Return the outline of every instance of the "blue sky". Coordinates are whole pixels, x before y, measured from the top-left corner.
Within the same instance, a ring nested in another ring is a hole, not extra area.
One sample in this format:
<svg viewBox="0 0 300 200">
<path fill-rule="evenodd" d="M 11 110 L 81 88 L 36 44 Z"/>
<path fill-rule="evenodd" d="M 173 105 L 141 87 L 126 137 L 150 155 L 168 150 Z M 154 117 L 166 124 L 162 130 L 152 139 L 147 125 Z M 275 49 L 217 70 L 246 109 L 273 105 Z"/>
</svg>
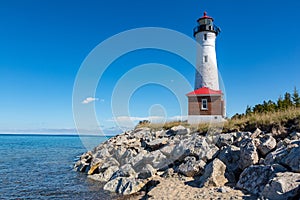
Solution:
<svg viewBox="0 0 300 200">
<path fill-rule="evenodd" d="M 1 93 L 0 104 L 0 131 L 21 131 L 75 129 L 72 111 L 72 99 L 73 85 L 78 71 L 86 56 L 101 42 L 114 35 L 126 30 L 143 27 L 160 27 L 176 30 L 192 38 L 192 30 L 196 25 L 196 21 L 205 11 L 215 19 L 215 23 L 223 29 L 217 40 L 217 51 L 218 67 L 225 85 L 227 100 L 227 114 L 230 116 L 238 112 L 243 112 L 247 105 L 254 105 L 268 99 L 276 100 L 278 96 L 287 91 L 292 91 L 295 85 L 300 88 L 299 74 L 300 42 L 298 37 L 300 16 L 299 12 L 300 2 L 293 0 L 280 1 L 268 0 L 261 1 L 257 0 L 242 1 L 238 0 L 218 1 L 205 0 L 201 1 L 191 0 L 184 1 L 174 0 L 161 1 L 157 0 L 145 1 L 132 0 L 128 1 L 116 0 L 105 1 L 53 0 L 36 0 L 18 1 L 0 1 L 0 89 Z M 186 77 L 192 85 L 194 81 L 194 69 L 181 59 L 171 53 L 155 50 L 145 50 L 133 52 L 118 59 L 107 69 L 101 78 L 99 86 L 94 97 L 99 99 L 94 102 L 98 119 L 102 128 L 109 128 L 115 126 L 112 119 L 110 99 L 113 87 L 123 74 L 137 65 L 152 62 L 165 64 L 177 70 Z M 174 95 L 166 88 L 156 85 L 147 85 L 140 88 L 135 92 L 130 100 L 129 105 L 131 115 L 137 118 L 147 117 L 151 106 L 161 104 L 169 117 L 179 115 L 178 104 Z M 158 72 L 157 76 L 164 76 Z"/>
</svg>

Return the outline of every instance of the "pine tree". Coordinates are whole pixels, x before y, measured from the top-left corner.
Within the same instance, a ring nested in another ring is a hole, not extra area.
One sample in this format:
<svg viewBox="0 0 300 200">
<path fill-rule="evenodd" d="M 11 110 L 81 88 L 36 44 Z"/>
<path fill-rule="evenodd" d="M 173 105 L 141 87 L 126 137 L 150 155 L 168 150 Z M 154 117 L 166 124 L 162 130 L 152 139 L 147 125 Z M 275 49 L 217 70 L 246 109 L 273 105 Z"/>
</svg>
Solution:
<svg viewBox="0 0 300 200">
<path fill-rule="evenodd" d="M 277 101 L 277 110 L 283 110 L 284 108 L 284 102 L 281 95 L 280 95 Z"/>
<path fill-rule="evenodd" d="M 251 106 L 247 105 L 247 107 L 245 113 L 246 115 L 250 115 L 252 113 L 252 109 Z"/>
<path fill-rule="evenodd" d="M 284 104 L 284 108 L 286 109 L 292 107 L 293 106 L 292 97 L 291 99 L 291 94 L 287 92 L 286 92 L 284 96 L 284 101 L 283 99 Z"/>
<path fill-rule="evenodd" d="M 294 89 L 293 96 L 292 97 L 294 106 L 298 107 L 296 108 L 300 107 L 300 99 L 298 91 L 296 87 Z"/>
</svg>

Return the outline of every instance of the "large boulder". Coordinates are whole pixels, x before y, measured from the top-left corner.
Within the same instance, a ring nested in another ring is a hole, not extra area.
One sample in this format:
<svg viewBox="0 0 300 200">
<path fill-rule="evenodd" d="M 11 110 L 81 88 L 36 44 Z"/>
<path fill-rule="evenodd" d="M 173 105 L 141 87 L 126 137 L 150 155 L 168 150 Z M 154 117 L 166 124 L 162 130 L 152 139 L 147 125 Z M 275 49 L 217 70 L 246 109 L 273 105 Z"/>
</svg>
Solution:
<svg viewBox="0 0 300 200">
<path fill-rule="evenodd" d="M 268 154 L 265 159 L 264 162 L 266 164 L 280 164 L 286 166 L 292 170 L 294 172 L 300 172 L 300 144 L 299 146 L 300 141 L 298 140 L 294 141 L 290 141 L 290 144 L 287 144 L 287 146 L 283 145 L 285 144 L 282 145 L 274 151 Z"/>
<path fill-rule="evenodd" d="M 216 187 L 220 187 L 225 185 L 228 181 L 225 177 L 225 174 L 226 166 L 222 161 L 217 158 L 210 163 L 206 165 L 205 169 L 204 174 L 200 179 L 200 187 L 212 186 Z"/>
<path fill-rule="evenodd" d="M 300 191 L 300 174 L 296 173 L 288 172 L 284 172 L 286 173 L 279 173 L 275 174 L 275 177 L 269 181 L 269 182 L 264 188 L 262 195 L 265 198 L 275 200 L 286 200 L 294 198 L 295 200 L 297 195 L 299 199 Z"/>
<path fill-rule="evenodd" d="M 113 166 L 109 167 L 104 171 L 98 174 L 88 175 L 88 178 L 98 181 L 102 182 L 106 182 L 110 180 L 114 173 L 118 171 L 120 169 L 116 166 Z"/>
<path fill-rule="evenodd" d="M 238 182 L 236 186 L 240 189 L 243 189 L 253 194 L 258 194 L 262 192 L 265 186 L 269 181 L 275 174 L 275 172 L 272 166 L 256 165 L 255 166 L 251 166 L 244 170 L 241 174 Z"/>
<path fill-rule="evenodd" d="M 110 179 L 110 180 L 115 179 L 119 177 L 131 177 L 136 178 L 137 175 L 135 171 L 130 164 L 126 164 L 122 166 L 118 169 L 118 170 L 114 172 Z"/>
<path fill-rule="evenodd" d="M 300 173 L 300 146 L 296 147 L 292 149 L 291 150 L 287 156 L 282 160 L 282 163 L 290 168 L 293 172 L 297 172 Z"/>
<path fill-rule="evenodd" d="M 219 150 L 219 149 L 216 145 L 208 143 L 205 138 L 200 137 L 197 137 L 193 138 L 189 138 L 185 140 L 182 141 L 185 146 L 185 150 L 186 148 L 188 151 L 188 155 L 192 156 L 196 156 L 198 159 L 202 159 L 203 161 L 207 162 L 210 160 L 211 160 L 216 157 Z"/>
<path fill-rule="evenodd" d="M 259 160 L 259 158 L 256 147 L 254 142 L 251 138 L 247 138 L 242 141 L 240 147 L 240 157 L 239 166 L 242 170 L 254 164 L 257 164 Z"/>
<path fill-rule="evenodd" d="M 240 148 L 232 145 L 230 146 L 226 146 L 221 149 L 219 154 L 218 157 L 226 166 L 226 169 L 225 176 L 228 180 L 230 184 L 231 183 L 235 185 L 241 171 L 238 166 L 237 163 L 239 163 L 240 155 Z"/>
<path fill-rule="evenodd" d="M 111 180 L 104 185 L 104 190 L 106 190 L 112 192 L 113 192 L 124 195 L 128 195 L 133 194 L 137 192 L 143 188 L 147 182 L 143 180 L 141 180 L 134 178 L 117 177 L 116 179 Z"/>
<path fill-rule="evenodd" d="M 179 126 L 175 126 L 170 129 L 173 134 L 176 135 L 185 135 L 190 133 L 190 129 L 188 128 L 183 127 L 185 126 L 180 125 Z"/>
<path fill-rule="evenodd" d="M 146 164 L 140 171 L 136 171 L 138 172 L 138 178 L 141 179 L 146 179 L 151 177 L 154 176 L 157 171 L 157 170 L 153 168 L 150 164 Z"/>
<path fill-rule="evenodd" d="M 149 142 L 146 142 L 146 147 L 152 150 L 152 151 L 157 150 L 161 147 L 165 145 L 166 143 L 167 145 L 168 139 L 169 138 L 159 138 L 161 139 L 157 139 Z"/>
<path fill-rule="evenodd" d="M 234 140 L 234 138 L 232 134 L 228 133 L 226 134 L 221 134 L 219 135 L 217 140 L 216 145 L 220 148 L 224 146 L 228 146 L 233 144 Z"/>
<path fill-rule="evenodd" d="M 130 160 L 137 155 L 137 152 L 135 150 L 131 149 L 126 149 L 126 150 L 120 158 L 119 160 L 118 160 L 121 165 L 123 165 L 129 163 Z"/>
<path fill-rule="evenodd" d="M 85 172 L 87 173 L 90 169 L 90 165 L 93 160 L 93 158 L 92 151 L 91 153 L 90 151 L 86 153 L 79 157 L 81 158 L 76 162 L 74 166 L 75 170 L 79 171 L 80 172 Z"/>
<path fill-rule="evenodd" d="M 259 139 L 255 140 L 257 141 L 257 148 L 260 153 L 264 156 L 266 155 L 273 150 L 276 146 L 276 142 L 275 138 L 274 138 L 270 135 L 264 135 L 264 136 L 259 138 Z"/>
<path fill-rule="evenodd" d="M 179 165 L 178 169 L 179 173 L 180 173 L 188 177 L 194 177 L 192 176 L 203 174 L 204 170 L 204 168 L 206 164 L 203 160 L 199 160 L 197 161 L 195 157 L 193 157 L 189 156 L 185 158 L 183 163 Z"/>
<path fill-rule="evenodd" d="M 154 168 L 158 170 L 162 170 L 166 169 L 171 162 L 170 161 L 160 150 L 155 150 L 157 151 L 148 152 L 144 151 L 144 152 L 139 154 L 135 157 L 134 157 L 128 162 L 131 163 L 134 169 L 138 171 L 142 169 L 146 164 L 149 164 Z"/>
</svg>

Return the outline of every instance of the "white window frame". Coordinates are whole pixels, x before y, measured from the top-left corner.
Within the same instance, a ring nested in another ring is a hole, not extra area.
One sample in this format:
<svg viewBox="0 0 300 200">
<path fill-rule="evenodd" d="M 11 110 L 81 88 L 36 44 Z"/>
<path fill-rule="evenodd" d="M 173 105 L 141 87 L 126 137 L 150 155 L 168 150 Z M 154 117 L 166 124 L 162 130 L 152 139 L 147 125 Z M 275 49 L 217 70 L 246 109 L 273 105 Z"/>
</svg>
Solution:
<svg viewBox="0 0 300 200">
<path fill-rule="evenodd" d="M 201 110 L 208 110 L 208 99 L 202 99 L 201 102 Z M 205 107 L 203 106 L 206 105 Z"/>
</svg>

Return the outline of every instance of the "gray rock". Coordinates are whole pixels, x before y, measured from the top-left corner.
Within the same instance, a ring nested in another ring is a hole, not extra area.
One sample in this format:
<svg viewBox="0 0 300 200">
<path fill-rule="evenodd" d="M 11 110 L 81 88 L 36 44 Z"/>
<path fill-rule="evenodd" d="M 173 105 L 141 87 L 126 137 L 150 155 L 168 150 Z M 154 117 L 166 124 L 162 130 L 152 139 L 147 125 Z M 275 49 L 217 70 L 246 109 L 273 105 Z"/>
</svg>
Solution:
<svg viewBox="0 0 300 200">
<path fill-rule="evenodd" d="M 125 147 L 119 146 L 117 147 L 115 147 L 113 151 L 112 153 L 111 151 L 111 153 L 116 160 L 120 163 L 121 163 L 122 157 L 126 151 L 127 149 Z"/>
<path fill-rule="evenodd" d="M 192 177 L 196 175 L 200 175 L 203 174 L 206 163 L 202 160 L 195 161 L 197 160 L 195 159 L 197 158 L 188 156 L 184 159 L 184 163 L 180 164 L 178 169 L 179 173 L 180 173 L 188 177 Z"/>
<path fill-rule="evenodd" d="M 286 145 L 288 146 L 283 145 L 279 148 L 278 148 L 274 151 L 268 154 L 265 159 L 264 163 L 268 165 L 273 164 L 280 164 L 288 167 L 294 172 L 300 172 L 300 146 L 298 145 L 299 141 L 290 141 L 290 144 Z"/>
<path fill-rule="evenodd" d="M 287 128 L 286 128 L 282 126 L 277 126 L 279 127 L 273 127 L 271 133 L 272 131 L 272 136 L 276 138 L 284 138 L 288 136 L 288 132 Z"/>
<path fill-rule="evenodd" d="M 231 146 L 227 146 L 222 148 L 219 153 L 218 157 L 226 166 L 226 167 L 225 177 L 228 179 L 229 183 L 236 184 L 236 182 L 238 178 L 237 176 L 241 173 L 238 165 L 240 157 L 240 148 L 232 145 Z"/>
<path fill-rule="evenodd" d="M 135 150 L 131 149 L 127 149 L 123 155 L 122 155 L 120 163 L 122 164 L 120 165 L 123 165 L 129 163 L 129 162 L 131 159 L 131 158 L 136 156 L 137 154 L 137 152 Z"/>
<path fill-rule="evenodd" d="M 128 195 L 133 194 L 137 192 L 142 188 L 145 186 L 146 182 L 138 179 L 132 178 L 118 177 L 115 179 L 111 180 L 104 185 L 104 190 L 106 190 L 112 192 L 113 192 L 124 195 Z"/>
<path fill-rule="evenodd" d="M 174 143 L 170 143 L 168 144 L 160 149 L 160 150 L 167 158 L 171 158 L 172 156 L 172 151 L 173 153 L 175 146 L 176 148 L 176 144 Z"/>
<path fill-rule="evenodd" d="M 254 165 L 256 166 L 251 166 L 244 170 L 241 174 L 238 182 L 236 186 L 237 188 L 246 190 L 247 191 L 253 194 L 258 194 L 262 192 L 265 186 L 269 181 L 271 179 L 272 179 L 275 174 L 275 172 L 272 166 Z"/>
<path fill-rule="evenodd" d="M 146 179 L 152 177 L 154 174 L 155 176 L 156 171 L 151 165 L 147 164 L 146 163 L 146 167 L 145 165 L 140 171 L 136 171 L 138 172 L 138 178 L 141 179 Z"/>
<path fill-rule="evenodd" d="M 117 166 L 118 167 L 119 165 L 118 161 L 112 157 L 108 158 L 108 159 L 104 161 L 102 165 L 99 165 L 98 170 L 99 168 L 99 172 L 103 172 L 104 171 L 108 168 L 113 166 Z"/>
<path fill-rule="evenodd" d="M 300 140 L 300 133 L 298 132 L 292 132 L 290 135 L 290 139 L 293 140 Z"/>
<path fill-rule="evenodd" d="M 224 187 L 219 187 L 221 188 L 218 188 L 217 192 L 224 193 L 230 192 Z"/>
<path fill-rule="evenodd" d="M 118 169 L 118 170 L 114 172 L 110 179 L 110 180 L 115 179 L 119 177 L 131 177 L 136 178 L 137 175 L 135 171 L 130 164 L 126 164 L 122 166 Z"/>
<path fill-rule="evenodd" d="M 75 167 L 76 171 L 81 172 L 87 173 L 90 169 L 90 164 L 86 163 L 79 163 L 81 164 L 77 164 L 76 169 Z"/>
<path fill-rule="evenodd" d="M 229 145 L 233 144 L 234 140 L 234 136 L 233 138 L 232 134 L 228 134 L 228 133 L 226 134 L 220 134 L 218 138 L 218 140 L 216 145 L 220 148 L 224 146 L 229 146 Z"/>
<path fill-rule="evenodd" d="M 253 140 L 249 138 L 243 140 L 240 146 L 240 156 L 239 167 L 242 169 L 248 168 L 247 167 L 252 165 L 258 163 L 259 159 L 256 147 Z"/>
<path fill-rule="evenodd" d="M 226 166 L 222 161 L 217 158 L 210 163 L 206 165 L 204 174 L 200 179 L 200 187 L 204 187 L 211 186 L 218 187 L 223 186 L 229 181 L 225 178 L 224 174 L 225 175 Z"/>
<path fill-rule="evenodd" d="M 148 142 L 146 142 L 146 147 L 150 148 L 153 152 L 153 150 L 158 150 L 158 149 L 166 144 L 167 144 L 168 140 L 168 138 L 160 138 L 162 139 L 158 139 Z"/>
<path fill-rule="evenodd" d="M 187 143 L 186 144 L 186 149 L 188 149 L 189 153 L 189 155 L 193 155 L 198 156 L 198 159 L 201 159 L 206 162 L 216 157 L 219 150 L 219 149 L 216 145 L 212 144 L 208 144 L 205 138 L 191 138 L 183 142 Z"/>
<path fill-rule="evenodd" d="M 300 173 L 300 146 L 299 146 L 295 148 L 292 148 L 290 152 L 285 157 L 282 161 L 283 164 L 287 166 L 289 166 L 289 167 L 293 172 L 297 172 Z"/>
<path fill-rule="evenodd" d="M 274 151 L 268 154 L 265 159 L 264 162 L 266 165 L 270 165 L 278 163 L 278 164 L 282 163 L 283 158 L 287 156 L 289 152 L 287 147 L 286 146 L 282 146 L 278 148 Z"/>
<path fill-rule="evenodd" d="M 188 150 L 185 143 L 182 139 L 181 141 L 175 142 L 174 141 L 161 148 L 160 151 L 166 158 L 170 164 L 178 160 L 182 161 L 185 157 L 189 155 L 189 148 Z"/>
<path fill-rule="evenodd" d="M 296 173 L 287 172 L 283 173 L 277 173 L 274 178 L 269 181 L 269 182 L 264 188 L 262 195 L 265 198 L 275 200 L 286 200 L 294 198 L 298 195 L 299 195 L 300 189 L 300 174 Z"/>
<path fill-rule="evenodd" d="M 155 133 L 155 137 L 158 138 L 168 137 L 167 136 L 166 131 L 164 130 L 159 130 L 161 131 L 156 131 Z"/>
<path fill-rule="evenodd" d="M 160 150 L 156 150 L 156 151 L 140 153 L 135 157 L 130 160 L 130 162 L 133 166 L 134 169 L 139 170 L 143 168 L 146 164 L 150 164 L 154 168 L 158 170 L 165 170 L 171 162 Z"/>
<path fill-rule="evenodd" d="M 258 127 L 251 135 L 250 137 L 253 139 L 258 137 L 259 135 L 263 133 Z"/>
<path fill-rule="evenodd" d="M 118 171 L 120 169 L 116 166 L 113 166 L 109 167 L 104 171 L 98 174 L 88 175 L 88 178 L 98 181 L 102 182 L 106 182 L 110 180 L 114 173 Z"/>
<path fill-rule="evenodd" d="M 259 138 L 258 141 L 257 149 L 258 149 L 260 153 L 264 156 L 266 155 L 273 150 L 276 146 L 276 141 L 272 136 L 268 135 L 264 135 L 264 136 Z"/>
<path fill-rule="evenodd" d="M 185 126 L 180 125 L 178 126 L 172 127 L 170 130 L 174 133 L 172 134 L 179 135 L 185 135 L 190 133 L 190 129 L 188 128 L 183 127 Z"/>
</svg>

